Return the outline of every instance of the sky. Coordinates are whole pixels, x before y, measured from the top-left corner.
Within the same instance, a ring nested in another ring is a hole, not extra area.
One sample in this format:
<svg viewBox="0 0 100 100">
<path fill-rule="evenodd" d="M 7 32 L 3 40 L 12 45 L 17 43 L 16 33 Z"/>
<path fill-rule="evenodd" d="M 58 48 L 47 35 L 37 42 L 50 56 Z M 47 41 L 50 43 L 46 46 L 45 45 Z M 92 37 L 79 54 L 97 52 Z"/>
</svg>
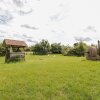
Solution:
<svg viewBox="0 0 100 100">
<path fill-rule="evenodd" d="M 81 40 L 89 44 L 93 44 L 97 43 L 97 40 L 100 40 L 100 8 L 99 3 L 100 5 L 100 0 L 0 0 L 0 41 L 7 38 L 7 39 L 24 40 L 28 45 L 32 45 L 36 43 L 37 43 L 43 39 L 47 39 L 50 43 L 55 43 L 55 42 L 67 45 L 67 44 L 71 45 L 76 42 Z"/>
</svg>

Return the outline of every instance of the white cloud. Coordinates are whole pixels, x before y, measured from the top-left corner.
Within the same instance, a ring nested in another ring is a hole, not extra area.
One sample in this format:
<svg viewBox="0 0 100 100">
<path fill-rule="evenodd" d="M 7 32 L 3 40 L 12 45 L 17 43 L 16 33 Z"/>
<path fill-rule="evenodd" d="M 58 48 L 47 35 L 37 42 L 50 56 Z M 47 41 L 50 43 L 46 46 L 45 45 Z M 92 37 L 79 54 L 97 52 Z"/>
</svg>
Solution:
<svg viewBox="0 0 100 100">
<path fill-rule="evenodd" d="M 96 42 L 100 37 L 100 33 L 99 35 L 100 29 L 100 21 L 99 23 L 100 15 L 100 5 L 99 7 L 100 1 L 98 0 L 38 0 L 27 0 L 24 2 L 25 0 L 0 0 L 0 15 L 2 15 L 1 11 L 2 12 L 7 11 L 8 13 L 6 18 L 4 18 L 8 20 L 4 21 L 6 20 L 3 21 L 8 23 L 7 26 L 4 22 L 3 26 L 1 23 L 0 25 L 0 29 L 1 27 L 2 31 L 7 31 L 3 34 L 7 34 L 3 37 L 6 38 L 11 38 L 21 39 L 25 40 L 23 36 L 21 35 L 25 34 L 26 36 L 28 35 L 35 38 L 32 39 L 32 41 L 38 41 L 42 39 L 47 39 L 51 42 L 60 42 L 63 44 L 73 44 L 75 41 L 75 37 L 80 37 L 87 38 L 87 37 L 91 39 L 92 40 L 87 42 L 92 43 L 96 43 Z M 29 28 L 25 28 L 21 27 L 23 25 L 29 25 L 31 29 L 33 28 L 33 26 L 37 28 L 38 26 L 38 30 L 33 30 L 29 30 Z M 13 16 L 12 17 L 11 21 L 8 17 L 8 15 L 9 15 Z M 14 34 L 18 34 L 18 37 L 17 35 L 15 36 Z M 2 34 L 0 31 L 0 35 Z"/>
</svg>

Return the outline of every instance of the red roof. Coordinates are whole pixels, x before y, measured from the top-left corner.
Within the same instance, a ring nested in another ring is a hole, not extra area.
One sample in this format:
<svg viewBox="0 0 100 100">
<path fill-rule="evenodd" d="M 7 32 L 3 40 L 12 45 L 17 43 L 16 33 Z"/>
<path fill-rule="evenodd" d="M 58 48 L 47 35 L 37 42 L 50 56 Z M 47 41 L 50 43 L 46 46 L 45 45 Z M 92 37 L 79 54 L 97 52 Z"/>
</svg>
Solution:
<svg viewBox="0 0 100 100">
<path fill-rule="evenodd" d="M 6 46 L 12 46 L 23 47 L 27 47 L 27 45 L 24 41 L 14 40 L 8 39 L 4 39 L 3 44 Z"/>
</svg>

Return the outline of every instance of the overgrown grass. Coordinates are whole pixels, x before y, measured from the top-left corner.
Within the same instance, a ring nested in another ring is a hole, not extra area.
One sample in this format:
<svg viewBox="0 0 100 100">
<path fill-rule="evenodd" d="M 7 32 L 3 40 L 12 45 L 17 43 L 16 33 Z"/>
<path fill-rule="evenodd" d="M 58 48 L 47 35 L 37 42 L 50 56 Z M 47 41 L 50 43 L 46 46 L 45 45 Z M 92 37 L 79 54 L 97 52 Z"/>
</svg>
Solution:
<svg viewBox="0 0 100 100">
<path fill-rule="evenodd" d="M 24 62 L 20 62 L 5 64 L 4 62 L 4 58 L 0 58 L 0 100 L 100 100 L 100 62 L 92 61 L 88 61 L 84 59 L 86 58 L 80 57 L 68 57 L 60 55 L 55 55 L 57 56 L 51 55 L 47 56 L 43 56 L 27 55 L 26 57 L 26 61 Z"/>
</svg>

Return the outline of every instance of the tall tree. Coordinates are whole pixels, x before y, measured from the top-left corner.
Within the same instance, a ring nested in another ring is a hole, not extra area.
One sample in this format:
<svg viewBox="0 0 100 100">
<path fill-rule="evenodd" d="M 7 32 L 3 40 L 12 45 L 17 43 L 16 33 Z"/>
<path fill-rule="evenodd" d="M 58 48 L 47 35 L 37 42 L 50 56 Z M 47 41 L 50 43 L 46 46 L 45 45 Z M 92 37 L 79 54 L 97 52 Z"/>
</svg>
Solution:
<svg viewBox="0 0 100 100">
<path fill-rule="evenodd" d="M 60 43 L 54 43 L 52 44 L 51 45 L 51 52 L 54 54 L 61 54 L 62 47 Z"/>
<path fill-rule="evenodd" d="M 33 52 L 36 54 L 48 54 L 48 53 L 50 50 L 50 45 L 48 41 L 46 40 L 42 40 L 42 42 L 41 40 L 39 44 L 38 42 L 33 48 Z"/>
</svg>

